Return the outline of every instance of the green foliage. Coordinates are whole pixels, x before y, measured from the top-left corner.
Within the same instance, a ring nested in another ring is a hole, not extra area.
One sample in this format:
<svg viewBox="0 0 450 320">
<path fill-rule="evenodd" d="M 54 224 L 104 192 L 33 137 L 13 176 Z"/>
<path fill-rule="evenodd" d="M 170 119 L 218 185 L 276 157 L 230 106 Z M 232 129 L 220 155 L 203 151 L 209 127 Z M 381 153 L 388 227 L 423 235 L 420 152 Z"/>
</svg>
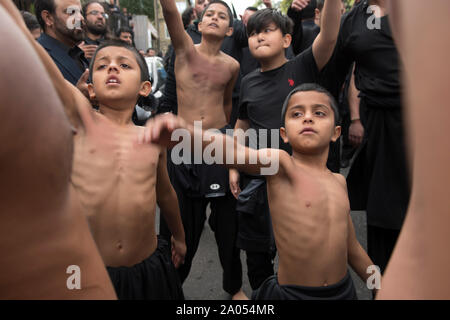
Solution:
<svg viewBox="0 0 450 320">
<path fill-rule="evenodd" d="M 132 14 L 143 15 L 147 15 L 150 20 L 154 20 L 154 0 L 120 0 L 120 4 L 121 8 L 126 7 L 129 13 Z"/>
</svg>

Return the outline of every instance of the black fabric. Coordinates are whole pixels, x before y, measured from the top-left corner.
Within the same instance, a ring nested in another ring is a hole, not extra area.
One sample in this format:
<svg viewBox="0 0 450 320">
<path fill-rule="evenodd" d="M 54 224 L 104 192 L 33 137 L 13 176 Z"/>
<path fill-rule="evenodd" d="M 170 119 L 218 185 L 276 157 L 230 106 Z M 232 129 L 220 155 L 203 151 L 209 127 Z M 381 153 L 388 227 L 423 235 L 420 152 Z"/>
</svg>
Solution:
<svg viewBox="0 0 450 320">
<path fill-rule="evenodd" d="M 242 285 L 242 268 L 240 258 L 240 250 L 236 247 L 237 218 L 235 212 L 235 200 L 230 192 L 224 197 L 211 198 L 197 197 L 190 197 L 184 192 L 182 187 L 174 180 L 173 186 L 177 194 L 183 226 L 185 231 L 185 237 L 187 249 L 185 257 L 185 263 L 179 267 L 177 271 L 182 282 L 184 282 L 189 275 L 193 259 L 197 250 L 206 219 L 206 209 L 209 202 L 211 205 L 211 214 L 209 218 L 209 223 L 215 234 L 215 237 L 218 248 L 219 257 L 223 272 L 223 289 L 232 296 L 239 291 Z M 170 239 L 171 234 L 164 219 L 160 219 L 160 236 L 166 239 Z"/>
<path fill-rule="evenodd" d="M 382 274 L 384 273 L 393 251 L 400 233 L 400 230 L 394 230 L 386 229 L 368 225 L 367 228 L 367 240 L 368 248 L 367 252 L 373 263 L 379 267 Z"/>
<path fill-rule="evenodd" d="M 334 82 L 340 89 L 353 62 L 356 62 L 355 77 L 355 83 L 357 88 L 370 105 L 386 108 L 398 108 L 401 104 L 401 96 L 402 90 L 400 82 L 400 62 L 398 52 L 392 37 L 388 16 L 381 17 L 381 29 L 369 29 L 367 25 L 371 15 L 367 11 L 369 5 L 367 0 L 364 0 L 343 17 L 334 55 L 332 61 L 327 68 L 328 72 L 323 73 Z"/>
<path fill-rule="evenodd" d="M 182 282 L 188 277 L 192 264 L 193 259 L 197 250 L 206 219 L 206 209 L 209 202 L 211 206 L 211 214 L 209 220 L 210 225 L 215 234 L 221 264 L 223 271 L 223 289 L 232 296 L 239 291 L 242 285 L 242 268 L 240 258 L 240 251 L 236 245 L 237 225 L 237 216 L 235 212 L 236 200 L 229 191 L 228 172 L 225 166 L 204 164 L 198 165 L 175 165 L 168 156 L 167 166 L 170 179 L 177 196 L 182 220 L 185 232 L 187 251 L 185 258 L 185 262 L 178 270 L 179 275 Z M 170 239 L 171 234 L 164 219 L 160 219 L 160 235 L 165 239 Z M 214 185 L 220 185 L 219 189 L 210 187 Z M 221 130 L 223 133 L 228 126 Z"/>
<path fill-rule="evenodd" d="M 347 179 L 350 203 L 352 210 L 367 210 L 367 225 L 397 230 L 401 229 L 409 202 L 410 190 L 406 157 L 406 149 L 404 141 L 404 133 L 403 116 L 401 108 L 393 109 L 376 108 L 367 104 L 365 99 L 361 99 L 361 107 L 363 111 L 361 118 L 365 129 L 365 139 L 359 153 L 355 159 Z"/>
<path fill-rule="evenodd" d="M 280 129 L 281 125 L 281 114 L 283 102 L 290 92 L 296 87 L 305 83 L 318 83 L 320 79 L 320 74 L 315 61 L 311 48 L 294 58 L 279 68 L 265 72 L 258 69 L 247 75 L 242 81 L 241 88 L 239 112 L 239 119 L 248 120 L 250 123 L 250 127 L 257 130 L 262 129 Z M 280 137 L 279 141 L 280 149 L 290 152 L 290 146 L 284 143 Z M 271 147 L 269 138 L 268 145 L 263 148 Z"/>
<path fill-rule="evenodd" d="M 255 290 L 259 288 L 265 280 L 274 275 L 274 259 L 277 251 L 269 252 L 258 252 L 246 251 L 247 274 L 251 288 Z"/>
<path fill-rule="evenodd" d="M 324 287 L 309 287 L 293 285 L 280 285 L 278 282 L 277 276 L 275 275 L 266 280 L 259 289 L 253 292 L 252 296 L 252 300 L 356 300 L 357 298 L 355 287 L 349 272 L 347 272 L 346 276 L 336 284 Z"/>
<path fill-rule="evenodd" d="M 292 43 L 291 45 L 293 49 L 293 53 L 296 55 L 300 54 L 304 49 L 302 51 L 301 46 L 303 41 L 303 37 L 302 12 L 304 11 L 299 11 L 295 10 L 290 7 L 287 12 L 288 17 L 291 18 L 294 23 L 293 31 L 292 36 Z"/>
<path fill-rule="evenodd" d="M 242 174 L 241 175 L 242 190 L 237 201 L 236 209 L 238 216 L 238 225 L 239 227 L 237 239 L 237 246 L 245 251 L 258 252 L 276 252 L 273 233 L 267 194 L 266 180 L 263 177 L 257 178 Z"/>
<path fill-rule="evenodd" d="M 315 39 L 316 39 L 320 32 L 320 27 L 315 24 L 313 20 L 309 20 L 307 21 L 303 21 L 302 24 L 302 39 L 299 48 L 299 53 L 300 53 L 311 47 Z"/>
<path fill-rule="evenodd" d="M 355 62 L 355 80 L 357 89 L 360 90 L 361 106 L 361 117 L 365 130 L 364 143 L 353 164 L 347 179 L 350 201 L 352 210 L 367 210 L 368 225 L 390 229 L 399 230 L 402 226 L 409 200 L 410 192 L 404 137 L 404 128 L 402 110 L 402 91 L 399 74 L 401 69 L 398 53 L 393 39 L 387 15 L 380 19 L 380 29 L 368 29 L 368 22 L 371 18 L 371 14 L 367 13 L 369 2 L 364 0 L 351 11 L 343 17 L 334 56 L 323 72 L 323 81 L 327 82 L 327 87 L 337 95 L 344 81 L 353 62 Z"/>
<path fill-rule="evenodd" d="M 138 264 L 131 267 L 106 267 L 119 300 L 184 300 L 184 296 L 179 278 L 171 259 L 171 254 L 169 248 L 168 243 L 162 239 L 158 239 L 158 246 L 156 250 L 150 257 Z"/>
<path fill-rule="evenodd" d="M 64 78 L 74 85 L 76 84 L 85 70 L 89 64 L 84 56 L 84 52 L 76 46 L 74 48 L 70 48 L 65 45 L 57 40 L 46 34 L 42 33 L 40 37 L 36 40 L 41 44 L 51 57 L 61 72 Z"/>
</svg>

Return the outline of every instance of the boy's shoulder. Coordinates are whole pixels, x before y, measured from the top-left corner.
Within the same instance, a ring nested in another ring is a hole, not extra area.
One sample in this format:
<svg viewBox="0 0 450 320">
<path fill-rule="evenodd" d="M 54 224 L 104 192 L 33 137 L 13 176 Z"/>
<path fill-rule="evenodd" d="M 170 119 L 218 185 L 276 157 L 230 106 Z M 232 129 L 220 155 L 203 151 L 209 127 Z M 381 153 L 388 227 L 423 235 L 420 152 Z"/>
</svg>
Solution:
<svg viewBox="0 0 450 320">
<path fill-rule="evenodd" d="M 334 173 L 332 172 L 333 177 L 344 187 L 346 188 L 347 187 L 346 180 L 346 179 L 342 174 L 338 173 Z"/>
<path fill-rule="evenodd" d="M 220 60 L 225 64 L 230 67 L 230 69 L 234 72 L 239 70 L 240 68 L 240 64 L 236 59 L 222 51 L 220 53 Z"/>
</svg>

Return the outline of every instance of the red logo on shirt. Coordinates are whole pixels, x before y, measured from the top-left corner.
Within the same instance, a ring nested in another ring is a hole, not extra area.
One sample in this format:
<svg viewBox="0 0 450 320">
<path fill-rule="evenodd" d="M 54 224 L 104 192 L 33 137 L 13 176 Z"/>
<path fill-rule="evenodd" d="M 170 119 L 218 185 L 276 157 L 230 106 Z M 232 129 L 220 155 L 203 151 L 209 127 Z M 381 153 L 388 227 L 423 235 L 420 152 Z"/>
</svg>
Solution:
<svg viewBox="0 0 450 320">
<path fill-rule="evenodd" d="M 294 80 L 290 79 L 288 79 L 289 85 L 289 86 L 293 87 L 295 83 Z"/>
</svg>

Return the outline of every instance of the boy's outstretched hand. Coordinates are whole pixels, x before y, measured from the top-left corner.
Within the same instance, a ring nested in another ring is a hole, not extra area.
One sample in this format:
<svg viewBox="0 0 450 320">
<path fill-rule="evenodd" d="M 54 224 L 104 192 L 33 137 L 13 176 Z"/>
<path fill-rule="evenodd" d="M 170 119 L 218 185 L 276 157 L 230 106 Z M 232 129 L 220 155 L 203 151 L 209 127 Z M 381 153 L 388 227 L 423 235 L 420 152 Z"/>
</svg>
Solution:
<svg viewBox="0 0 450 320">
<path fill-rule="evenodd" d="M 295 11 L 300 11 L 302 10 L 309 5 L 310 1 L 311 0 L 294 0 L 291 5 L 292 9 L 297 10 Z"/>
<path fill-rule="evenodd" d="M 167 113 L 162 115 L 159 115 L 154 118 L 149 119 L 146 124 L 145 129 L 140 132 L 138 138 L 138 144 L 147 144 L 152 143 L 161 145 L 166 147 L 171 148 L 179 142 L 177 141 L 172 141 L 171 137 L 173 132 L 178 129 L 187 129 L 187 125 L 183 119 L 175 116 L 171 113 Z"/>
</svg>

